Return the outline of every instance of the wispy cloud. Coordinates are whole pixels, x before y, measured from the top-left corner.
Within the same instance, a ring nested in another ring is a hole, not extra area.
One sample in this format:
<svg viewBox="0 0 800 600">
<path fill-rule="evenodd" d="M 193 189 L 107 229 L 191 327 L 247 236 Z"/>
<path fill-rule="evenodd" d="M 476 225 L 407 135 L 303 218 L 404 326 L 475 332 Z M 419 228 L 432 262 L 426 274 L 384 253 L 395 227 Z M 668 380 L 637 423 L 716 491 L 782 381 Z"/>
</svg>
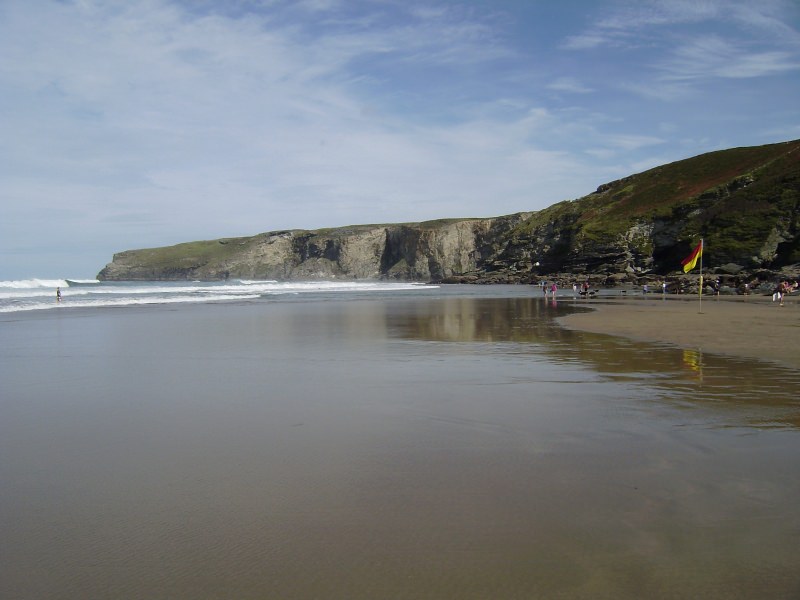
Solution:
<svg viewBox="0 0 800 600">
<path fill-rule="evenodd" d="M 568 37 L 561 47 L 570 50 L 589 50 L 605 46 L 639 51 L 649 68 L 648 82 L 622 83 L 628 89 L 640 91 L 644 95 L 666 98 L 681 97 L 689 88 L 670 86 L 670 82 L 727 78 L 755 78 L 800 69 L 800 33 L 780 17 L 797 8 L 782 2 L 733 2 L 717 0 L 695 1 L 676 0 L 671 2 L 643 2 L 629 5 L 610 15 L 603 16 L 593 23 L 589 32 Z M 703 28 L 699 30 L 675 28 L 684 25 Z"/>
<path fill-rule="evenodd" d="M 740 28 L 769 35 L 779 34 L 787 40 L 798 41 L 798 32 L 786 23 L 785 15 L 793 10 L 792 4 L 779 0 L 765 0 L 755 3 L 744 0 L 672 0 L 668 2 L 657 0 L 636 1 L 620 4 L 617 8 L 600 15 L 591 25 L 590 31 L 567 38 L 568 42 L 585 40 L 585 47 L 595 47 L 602 44 L 623 44 L 627 41 L 637 40 L 658 30 L 681 25 L 694 25 L 715 22 L 734 24 Z"/>
<path fill-rule="evenodd" d="M 721 7 L 715 2 L 673 0 L 669 2 L 657 2 L 649 1 L 624 4 L 610 14 L 601 14 L 590 26 L 590 30 L 579 34 L 568 36 L 562 44 L 562 48 L 569 50 L 585 50 L 598 48 L 603 46 L 618 47 L 637 47 L 646 42 L 647 32 L 655 28 L 661 28 L 679 24 L 696 23 L 704 20 L 718 18 Z"/>
<path fill-rule="evenodd" d="M 664 143 L 663 138 L 645 135 L 613 135 L 607 137 L 608 144 L 612 147 L 627 150 L 633 150 L 660 144 Z"/>
<path fill-rule="evenodd" d="M 752 30 L 771 37 L 778 42 L 792 44 L 796 49 L 800 44 L 800 31 L 789 23 L 793 21 L 797 23 L 796 19 L 786 19 L 792 13 L 797 14 L 798 7 L 795 2 L 773 1 L 762 1 L 753 3 L 747 2 L 739 2 L 723 7 L 730 9 L 729 17 L 740 25 L 743 29 Z"/>
<path fill-rule="evenodd" d="M 661 63 L 659 67 L 664 73 L 663 80 L 686 80 L 712 77 L 723 78 L 749 78 L 766 76 L 787 71 L 800 69 L 800 56 L 786 51 L 772 51 L 756 52 L 748 51 L 716 35 L 693 39 L 675 49 L 671 57 Z"/>
<path fill-rule="evenodd" d="M 590 93 L 594 90 L 580 82 L 577 78 L 571 77 L 560 77 L 546 86 L 547 88 L 554 91 L 571 93 L 582 94 Z"/>
<path fill-rule="evenodd" d="M 603 46 L 618 45 L 622 45 L 618 35 L 611 32 L 594 32 L 592 33 L 585 33 L 569 36 L 561 43 L 561 48 L 567 50 L 589 50 Z"/>
<path fill-rule="evenodd" d="M 193 12 L 167 1 L 114 4 L 87 1 L 80 3 L 46 3 L 34 11 L 24 1 L 5 4 L 0 32 L 0 89 L 14 118 L 4 132 L 3 196 L 23 201 L 30 223 L 57 197 L 68 198 L 73 210 L 34 234 L 53 239 L 58 236 L 47 228 L 91 231 L 86 223 L 112 225 L 137 242 L 118 241 L 122 248 L 209 236 L 234 235 L 289 226 L 310 228 L 367 221 L 400 221 L 523 210 L 547 201 L 563 187 L 563 176 L 578 168 L 559 151 L 539 148 L 553 119 L 523 103 L 501 112 L 475 101 L 447 106 L 450 123 L 429 123 L 402 107 L 404 97 L 423 104 L 426 95 L 470 94 L 467 82 L 473 69 L 512 55 L 484 22 L 446 11 L 408 11 L 400 4 L 386 7 L 399 15 L 372 14 L 369 20 L 390 22 L 379 27 L 365 25 L 363 13 L 350 14 L 350 2 L 277 3 L 259 12 Z M 297 24 L 285 11 L 313 11 L 320 19 Z M 8 239 L 32 234 L 8 223 Z M 478 77 L 470 87 L 486 86 Z"/>
<path fill-rule="evenodd" d="M 75 245 L 102 246 L 102 262 L 119 249 L 295 227 L 314 228 L 361 222 L 409 221 L 443 217 L 493 215 L 541 208 L 561 199 L 577 197 L 657 156 L 673 159 L 701 151 L 683 140 L 716 146 L 721 141 L 703 107 L 715 105 L 725 134 L 751 112 L 753 101 L 773 110 L 741 129 L 743 142 L 761 143 L 778 124 L 797 122 L 798 108 L 789 101 L 798 48 L 791 4 L 778 2 L 599 2 L 593 21 L 576 23 L 574 11 L 548 6 L 544 20 L 539 2 L 521 9 L 515 1 L 487 5 L 449 0 L 238 0 L 234 2 L 151 0 L 108 2 L 98 0 L 0 1 L 0 95 L 4 116 L 0 148 L 0 260 L 21 248 Z M 749 94 L 738 108 L 717 100 L 732 89 Z M 749 84 L 754 76 L 776 86 L 777 94 Z"/>
<path fill-rule="evenodd" d="M 679 24 L 696 23 L 706 20 L 717 18 L 724 9 L 720 1 L 672 0 L 668 2 L 647 1 L 632 3 L 618 11 L 599 19 L 597 26 L 600 30 L 622 32 L 649 27 L 661 27 Z"/>
</svg>

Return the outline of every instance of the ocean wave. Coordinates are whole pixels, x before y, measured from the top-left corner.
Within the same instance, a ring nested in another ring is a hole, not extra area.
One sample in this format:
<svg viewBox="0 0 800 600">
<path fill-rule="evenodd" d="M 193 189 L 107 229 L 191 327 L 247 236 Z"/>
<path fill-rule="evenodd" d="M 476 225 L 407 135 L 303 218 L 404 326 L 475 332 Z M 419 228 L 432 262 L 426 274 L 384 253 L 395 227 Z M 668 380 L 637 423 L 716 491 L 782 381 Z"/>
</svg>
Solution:
<svg viewBox="0 0 800 600">
<path fill-rule="evenodd" d="M 0 289 L 26 289 L 49 288 L 54 290 L 58 287 L 69 287 L 66 279 L 38 279 L 34 278 L 32 279 L 5 281 L 0 281 Z"/>
<path fill-rule="evenodd" d="M 16 281 L 0 282 L 0 313 L 43 310 L 59 308 L 115 307 L 143 305 L 214 302 L 262 299 L 287 295 L 305 295 L 311 297 L 329 298 L 340 294 L 344 296 L 410 290 L 417 292 L 426 287 L 433 288 L 439 287 L 415 282 L 321 281 L 280 282 L 272 280 L 237 280 L 217 282 L 111 282 L 92 280 L 63 280 L 31 279 Z M 61 288 L 60 302 L 56 297 L 56 287 Z"/>
<path fill-rule="evenodd" d="M 100 280 L 94 279 L 89 280 L 73 279 L 65 279 L 69 287 L 92 286 L 96 286 L 101 284 Z"/>
<path fill-rule="evenodd" d="M 11 305 L 5 306 L 0 306 L 0 313 L 58 309 L 95 308 L 123 307 L 160 304 L 199 303 L 228 301 L 233 300 L 256 299 L 260 296 L 256 294 L 245 295 L 231 294 L 217 294 L 204 297 L 180 297 L 124 298 L 108 298 L 101 301 L 79 300 L 58 303 L 50 302 L 32 302 L 25 305 L 15 306 Z"/>
</svg>

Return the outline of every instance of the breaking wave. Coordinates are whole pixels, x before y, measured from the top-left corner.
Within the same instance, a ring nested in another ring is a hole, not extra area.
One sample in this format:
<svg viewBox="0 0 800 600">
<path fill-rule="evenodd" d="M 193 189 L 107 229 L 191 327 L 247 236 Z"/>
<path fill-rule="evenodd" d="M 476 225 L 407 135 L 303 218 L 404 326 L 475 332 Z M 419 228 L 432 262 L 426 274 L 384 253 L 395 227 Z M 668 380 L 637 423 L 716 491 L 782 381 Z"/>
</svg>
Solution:
<svg viewBox="0 0 800 600">
<path fill-rule="evenodd" d="M 111 282 L 77 279 L 35 279 L 0 281 L 0 313 L 58 309 L 189 303 L 247 301 L 293 294 L 301 294 L 320 297 L 416 291 L 439 287 L 418 283 L 402 283 L 342 281 L 320 281 L 280 282 L 273 280 L 233 280 L 222 282 L 160 282 Z M 59 302 L 56 296 L 57 288 L 62 294 Z"/>
</svg>

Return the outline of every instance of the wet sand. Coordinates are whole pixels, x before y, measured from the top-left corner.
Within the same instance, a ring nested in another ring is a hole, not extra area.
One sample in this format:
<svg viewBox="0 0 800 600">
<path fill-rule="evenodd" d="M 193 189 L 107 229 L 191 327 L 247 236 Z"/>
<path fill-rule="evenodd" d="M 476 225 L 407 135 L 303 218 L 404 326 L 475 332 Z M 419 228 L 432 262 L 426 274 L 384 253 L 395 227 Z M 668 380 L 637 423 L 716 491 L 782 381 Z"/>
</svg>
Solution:
<svg viewBox="0 0 800 600">
<path fill-rule="evenodd" d="M 585 598 L 613 600 L 697 597 L 727 599 L 795 598 L 800 588 L 798 456 L 800 452 L 798 370 L 563 328 L 552 321 L 571 309 L 571 301 L 550 302 L 518 286 L 502 289 L 442 289 L 434 297 L 270 302 L 72 312 L 0 318 L 0 598 L 11 600 L 74 598 L 309 599 L 440 598 L 480 599 Z"/>
<path fill-rule="evenodd" d="M 795 368 L 800 368 L 800 345 L 796 342 L 800 330 L 800 297 L 788 297 L 782 307 L 769 296 L 736 296 L 704 297 L 701 303 L 697 297 L 652 295 L 645 297 L 637 296 L 575 302 L 577 306 L 588 306 L 595 310 L 571 314 L 560 319 L 560 323 L 567 328 L 626 337 L 633 340 L 670 344 L 682 348 L 690 348 L 718 354 L 777 362 Z"/>
</svg>

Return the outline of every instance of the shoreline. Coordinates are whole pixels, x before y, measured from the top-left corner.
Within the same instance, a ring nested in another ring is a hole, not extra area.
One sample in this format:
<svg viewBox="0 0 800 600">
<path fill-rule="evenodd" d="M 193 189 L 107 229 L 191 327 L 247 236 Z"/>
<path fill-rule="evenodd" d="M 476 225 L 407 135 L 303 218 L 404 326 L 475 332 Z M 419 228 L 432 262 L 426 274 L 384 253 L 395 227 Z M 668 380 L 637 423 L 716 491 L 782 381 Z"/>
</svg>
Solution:
<svg viewBox="0 0 800 600">
<path fill-rule="evenodd" d="M 800 296 L 788 296 L 782 307 L 769 296 L 704 296 L 701 304 L 697 297 L 653 294 L 647 296 L 574 300 L 573 305 L 594 309 L 557 318 L 558 323 L 567 329 L 617 336 L 644 342 L 663 343 L 682 348 L 700 349 L 705 352 L 777 363 L 793 368 L 800 368 L 800 354 L 796 339 L 800 326 Z"/>
</svg>

